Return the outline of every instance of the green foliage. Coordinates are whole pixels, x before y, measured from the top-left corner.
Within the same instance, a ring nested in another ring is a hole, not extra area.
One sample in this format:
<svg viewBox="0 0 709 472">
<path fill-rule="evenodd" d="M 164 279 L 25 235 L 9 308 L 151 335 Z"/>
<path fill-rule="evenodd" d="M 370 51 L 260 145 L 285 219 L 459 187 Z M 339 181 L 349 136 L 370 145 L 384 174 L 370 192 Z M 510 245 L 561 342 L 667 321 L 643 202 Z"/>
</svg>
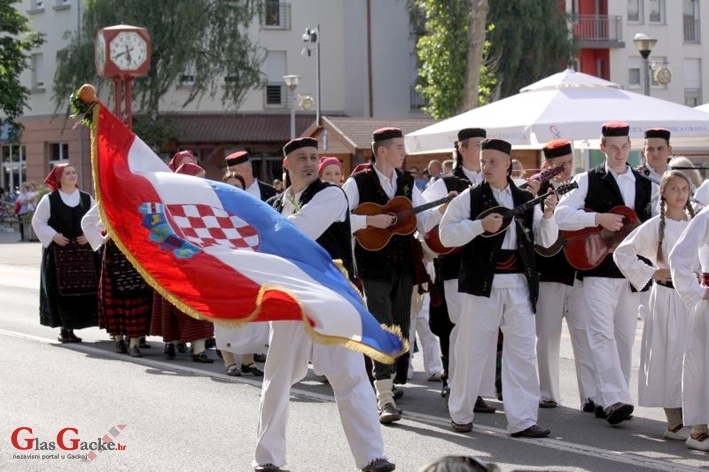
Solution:
<svg viewBox="0 0 709 472">
<path fill-rule="evenodd" d="M 458 113 L 463 100 L 468 48 L 468 31 L 471 12 L 469 0 L 411 0 L 408 5 L 415 31 L 423 32 L 416 45 L 417 55 L 420 62 L 419 73 L 419 82 L 416 87 L 428 104 L 424 109 L 433 117 L 439 119 L 450 117 Z M 495 77 L 489 73 L 487 65 L 483 63 L 480 76 L 479 102 L 484 104 L 488 101 L 495 84 Z M 487 40 L 484 49 L 490 48 Z"/>
<path fill-rule="evenodd" d="M 487 35 L 491 45 L 490 52 L 496 64 L 494 71 L 499 81 L 499 97 L 504 98 L 518 93 L 521 88 L 545 77 L 561 71 L 573 59 L 575 47 L 569 33 L 566 13 L 562 11 L 558 0 L 489 0 L 488 22 L 495 24 L 495 29 Z"/>
<path fill-rule="evenodd" d="M 97 77 L 94 64 L 94 41 L 96 33 L 100 28 L 123 23 L 147 28 L 152 44 L 152 57 L 149 75 L 134 82 L 133 93 L 136 112 L 148 114 L 157 123 L 161 98 L 179 84 L 180 78 L 188 68 L 193 71 L 194 83 L 183 106 L 207 96 L 213 98 L 219 96 L 226 109 L 238 108 L 249 89 L 262 87 L 264 82 L 260 69 L 265 57 L 262 50 L 249 39 L 246 30 L 261 9 L 262 0 L 181 0 L 161 1 L 129 0 L 84 0 L 85 9 L 81 34 L 69 34 L 70 44 L 58 53 L 58 64 L 54 79 L 54 98 L 57 110 L 66 106 L 66 100 L 77 87 L 86 82 L 94 83 L 100 93 L 113 83 Z"/>
<path fill-rule="evenodd" d="M 0 119 L 0 126 L 7 123 L 17 127 L 16 120 L 23 112 L 30 94 L 30 90 L 20 84 L 20 75 L 28 66 L 28 61 L 31 51 L 41 46 L 45 41 L 43 36 L 31 30 L 28 19 L 17 10 L 15 4 L 19 4 L 19 0 L 0 0 L 0 111 L 5 117 Z"/>
</svg>

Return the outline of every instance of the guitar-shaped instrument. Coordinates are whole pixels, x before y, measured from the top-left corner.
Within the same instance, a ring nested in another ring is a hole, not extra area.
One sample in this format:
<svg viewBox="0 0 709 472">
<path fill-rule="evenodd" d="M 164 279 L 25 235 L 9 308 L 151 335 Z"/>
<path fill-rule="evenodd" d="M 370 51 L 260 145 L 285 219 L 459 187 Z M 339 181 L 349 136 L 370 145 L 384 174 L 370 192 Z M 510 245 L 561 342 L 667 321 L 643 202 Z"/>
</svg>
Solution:
<svg viewBox="0 0 709 472">
<path fill-rule="evenodd" d="M 577 182 L 573 182 L 568 184 L 562 185 L 555 190 L 539 196 L 520 205 L 511 209 L 501 206 L 490 208 L 480 213 L 476 219 L 480 220 L 491 214 L 497 213 L 502 216 L 503 222 L 500 228 L 494 232 L 485 231 L 481 236 L 486 237 L 493 237 L 505 231 L 510 225 L 516 216 L 520 215 L 542 202 L 551 195 L 561 196 L 579 187 Z"/>
<path fill-rule="evenodd" d="M 414 207 L 409 199 L 403 196 L 395 196 L 384 206 L 371 202 L 367 202 L 360 205 L 353 211 L 354 214 L 367 216 L 383 214 L 394 216 L 394 222 L 387 228 L 378 228 L 369 226 L 357 231 L 354 235 L 358 243 L 365 249 L 371 251 L 378 251 L 385 247 L 394 235 L 408 235 L 413 233 L 417 227 L 416 214 L 450 201 L 456 196 L 450 195 L 444 198 Z"/>
<path fill-rule="evenodd" d="M 431 250 L 440 255 L 447 255 L 459 252 L 461 248 L 457 247 L 448 247 L 443 245 L 440 240 L 439 231 L 439 226 L 437 225 L 424 235 L 424 241 Z M 553 168 L 546 169 L 533 179 L 538 181 L 542 184 L 550 180 L 564 171 L 564 166 L 560 165 Z M 524 183 L 518 188 L 525 189 L 529 187 L 529 183 Z"/>
<path fill-rule="evenodd" d="M 597 267 L 609 256 L 628 234 L 641 224 L 639 218 L 633 209 L 620 205 L 610 209 L 607 213 L 611 213 L 623 216 L 623 227 L 618 231 L 613 232 L 605 229 L 600 225 L 575 231 L 561 231 L 559 236 L 565 240 L 564 252 L 570 265 L 578 270 L 590 270 Z"/>
</svg>

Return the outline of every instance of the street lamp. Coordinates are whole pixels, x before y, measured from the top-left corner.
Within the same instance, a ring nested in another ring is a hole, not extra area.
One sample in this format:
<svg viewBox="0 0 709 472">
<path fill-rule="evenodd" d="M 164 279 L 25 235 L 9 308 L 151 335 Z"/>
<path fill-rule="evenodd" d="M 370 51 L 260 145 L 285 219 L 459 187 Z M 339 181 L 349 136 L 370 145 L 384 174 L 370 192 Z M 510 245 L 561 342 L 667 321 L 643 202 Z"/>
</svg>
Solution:
<svg viewBox="0 0 709 472">
<path fill-rule="evenodd" d="M 283 78 L 290 92 L 290 138 L 291 140 L 295 139 L 296 135 L 295 128 L 295 101 L 296 97 L 295 93 L 294 93 L 299 84 L 300 76 L 296 75 L 284 75 Z"/>
<path fill-rule="evenodd" d="M 319 23 L 314 29 L 306 28 L 302 38 L 306 46 L 302 49 L 301 54 L 304 56 L 310 57 L 313 50 L 315 50 L 316 54 L 315 58 L 316 64 L 316 125 L 320 126 L 321 107 L 320 82 L 320 43 L 319 39 L 320 35 L 319 28 Z"/>
<path fill-rule="evenodd" d="M 634 36 L 633 41 L 643 60 L 643 67 L 644 71 L 643 75 L 644 81 L 644 87 L 643 94 L 650 97 L 650 72 L 649 57 L 653 49 L 657 42 L 657 39 L 651 38 L 647 35 L 643 33 L 639 33 Z"/>
</svg>

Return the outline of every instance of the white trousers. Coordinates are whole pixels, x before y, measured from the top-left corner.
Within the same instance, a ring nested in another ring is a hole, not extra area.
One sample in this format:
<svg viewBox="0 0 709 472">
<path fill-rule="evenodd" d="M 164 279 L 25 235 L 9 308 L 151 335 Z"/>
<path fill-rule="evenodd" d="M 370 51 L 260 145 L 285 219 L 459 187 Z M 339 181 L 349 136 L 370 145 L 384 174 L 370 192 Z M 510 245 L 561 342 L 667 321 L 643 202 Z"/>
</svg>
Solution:
<svg viewBox="0 0 709 472">
<path fill-rule="evenodd" d="M 420 309 L 416 312 L 413 308 L 416 304 L 412 303 L 412 315 L 409 342 L 412 352 L 411 356 L 413 359 L 413 350 L 414 342 L 417 335 L 419 340 L 419 347 L 423 354 L 425 370 L 428 376 L 441 373 L 443 369 L 441 359 L 441 351 L 438 337 L 432 333 L 429 325 L 430 311 L 430 295 L 427 293 L 423 293 Z M 414 289 L 413 297 L 419 296 Z M 413 369 L 411 361 L 409 369 Z"/>
<path fill-rule="evenodd" d="M 510 433 L 519 432 L 537 423 L 538 405 L 540 397 L 536 366 L 535 341 L 535 318 L 532 311 L 527 287 L 492 288 L 490 298 L 461 294 L 462 314 L 457 325 L 459 330 L 454 349 L 456 360 L 456 372 L 450 384 L 449 413 L 454 422 L 463 424 L 473 422 L 475 401 L 480 394 L 484 371 L 490 357 L 495 357 L 498 329 L 502 329 L 504 337 L 502 367 L 502 387 L 504 394 L 504 407 Z"/>
<path fill-rule="evenodd" d="M 272 323 L 270 348 L 266 363 L 260 403 L 260 415 L 254 465 L 272 464 L 281 468 L 286 462 L 286 431 L 291 386 L 304 378 L 307 373 L 309 359 L 317 371 L 326 375 L 334 393 L 346 437 L 358 468 L 362 468 L 375 459 L 383 458 L 383 441 L 378 416 L 376 398 L 368 379 L 362 355 L 337 345 L 323 345 L 314 343 L 306 333 L 302 321 L 280 321 Z"/>
<path fill-rule="evenodd" d="M 558 282 L 540 282 L 536 316 L 537 354 L 541 398 L 561 403 L 559 379 L 560 344 L 562 328 L 562 319 L 566 318 L 573 351 L 581 405 L 589 398 L 594 399 L 596 392 L 596 382 L 587 332 L 586 308 L 583 297 L 583 283 L 575 279 L 573 287 Z"/>
<path fill-rule="evenodd" d="M 449 352 L 448 381 L 450 385 L 453 376 L 456 359 L 455 352 L 455 346 L 459 330 L 459 322 L 463 309 L 461 299 L 468 295 L 458 292 L 458 279 L 444 280 L 444 287 L 445 299 L 450 320 L 455 325 L 452 329 L 449 339 Z M 497 359 L 497 343 L 493 348 L 493 353 L 486 362 L 479 394 L 480 396 L 493 398 L 496 396 L 495 379 Z"/>
<path fill-rule="evenodd" d="M 682 403 L 684 424 L 689 426 L 700 425 L 705 425 L 709 423 L 709 301 L 703 300 L 689 318 L 689 339 L 684 358 L 682 380 Z"/>
<path fill-rule="evenodd" d="M 589 342 L 596 375 L 597 385 L 596 403 L 604 407 L 608 407 L 618 402 L 629 404 L 633 403 L 628 387 L 629 383 L 632 359 L 632 351 L 637 323 L 638 308 L 641 297 L 639 292 L 631 292 L 630 285 L 626 279 L 620 279 L 596 277 L 585 277 L 583 283 L 584 297 L 588 309 L 587 326 Z"/>
</svg>

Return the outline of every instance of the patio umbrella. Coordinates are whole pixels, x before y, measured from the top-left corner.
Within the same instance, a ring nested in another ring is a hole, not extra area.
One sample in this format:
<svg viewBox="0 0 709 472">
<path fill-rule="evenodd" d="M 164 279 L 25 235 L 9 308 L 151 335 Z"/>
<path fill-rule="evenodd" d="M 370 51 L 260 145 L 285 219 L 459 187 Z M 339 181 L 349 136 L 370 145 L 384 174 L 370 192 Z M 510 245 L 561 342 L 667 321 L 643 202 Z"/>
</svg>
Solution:
<svg viewBox="0 0 709 472">
<path fill-rule="evenodd" d="M 672 131 L 672 138 L 706 138 L 709 134 L 709 114 L 683 105 L 623 90 L 619 85 L 590 75 L 567 69 L 524 88 L 516 95 L 469 111 L 406 135 L 405 140 L 407 152 L 411 154 L 450 151 L 459 129 L 470 127 L 480 127 L 488 130 L 488 137 L 507 140 L 513 144 L 540 148 L 549 140 L 561 138 L 572 141 L 599 138 L 602 124 L 609 121 L 624 121 L 630 124 L 630 138 L 642 138 L 645 129 L 651 127 L 663 127 Z"/>
</svg>

